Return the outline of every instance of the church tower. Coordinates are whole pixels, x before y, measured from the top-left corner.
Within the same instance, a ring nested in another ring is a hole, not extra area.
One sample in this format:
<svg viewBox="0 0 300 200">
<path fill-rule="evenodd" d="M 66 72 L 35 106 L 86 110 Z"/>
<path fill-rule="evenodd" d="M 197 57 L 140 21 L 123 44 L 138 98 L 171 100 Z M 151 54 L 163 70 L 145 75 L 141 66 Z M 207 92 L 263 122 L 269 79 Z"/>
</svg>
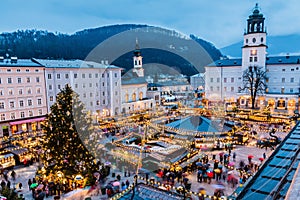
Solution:
<svg viewBox="0 0 300 200">
<path fill-rule="evenodd" d="M 134 72 L 139 76 L 137 77 L 144 77 L 144 70 L 142 66 L 142 60 L 143 56 L 142 58 L 140 49 L 137 38 L 136 40 L 136 45 L 134 53 L 133 62 L 134 66 L 133 71 Z"/>
<path fill-rule="evenodd" d="M 261 14 L 257 3 L 254 9 L 253 8 L 253 13 L 251 14 L 247 20 L 247 29 L 245 30 L 244 37 L 244 41 L 242 51 L 242 69 L 244 70 L 250 66 L 264 67 L 262 68 L 265 69 L 266 57 L 266 47 L 267 49 L 266 40 L 266 31 L 264 26 L 264 22 L 265 18 L 264 18 L 263 14 Z"/>
</svg>

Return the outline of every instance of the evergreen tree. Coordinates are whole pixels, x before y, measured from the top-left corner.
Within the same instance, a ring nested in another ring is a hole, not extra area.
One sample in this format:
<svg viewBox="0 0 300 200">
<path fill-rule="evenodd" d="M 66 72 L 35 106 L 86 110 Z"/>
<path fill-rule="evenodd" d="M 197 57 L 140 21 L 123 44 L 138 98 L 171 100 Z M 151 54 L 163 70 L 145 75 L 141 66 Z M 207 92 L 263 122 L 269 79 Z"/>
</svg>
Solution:
<svg viewBox="0 0 300 200">
<path fill-rule="evenodd" d="M 74 175 L 79 173 L 84 175 L 86 174 L 90 174 L 98 170 L 98 167 L 95 162 L 95 153 L 96 141 L 93 136 L 92 120 L 88 116 L 84 109 L 84 104 L 79 99 L 79 95 L 72 90 L 70 86 L 66 85 L 57 95 L 55 104 L 51 106 L 51 111 L 48 115 L 43 126 L 43 130 L 46 134 L 46 140 L 43 145 L 43 148 L 45 152 L 43 160 L 44 162 L 44 167 L 48 173 L 54 173 L 61 170 L 65 175 Z"/>
</svg>

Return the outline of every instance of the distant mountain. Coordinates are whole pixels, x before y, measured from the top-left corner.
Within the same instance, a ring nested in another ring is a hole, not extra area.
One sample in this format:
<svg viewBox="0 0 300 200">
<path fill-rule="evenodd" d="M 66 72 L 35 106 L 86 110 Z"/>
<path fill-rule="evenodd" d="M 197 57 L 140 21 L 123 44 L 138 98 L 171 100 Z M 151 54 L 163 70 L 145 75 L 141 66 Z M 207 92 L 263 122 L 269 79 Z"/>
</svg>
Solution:
<svg viewBox="0 0 300 200">
<path fill-rule="evenodd" d="M 97 61 L 107 60 L 111 63 L 129 70 L 133 66 L 132 57 L 136 38 L 138 38 L 143 58 L 144 64 L 161 64 L 169 66 L 176 69 L 182 73 L 187 75 L 191 75 L 200 72 L 204 72 L 204 66 L 215 60 L 219 59 L 222 55 L 220 51 L 212 44 L 193 35 L 187 36 L 175 31 L 153 26 L 130 24 L 124 24 L 122 25 L 115 25 L 83 30 L 71 35 L 37 30 L 22 30 L 10 33 L 4 33 L 0 34 L 0 56 L 16 56 L 20 58 L 62 59 L 83 59 Z"/>
<path fill-rule="evenodd" d="M 267 48 L 268 55 L 280 55 L 289 53 L 290 54 L 296 54 L 300 55 L 300 34 L 290 34 L 292 35 L 272 36 L 267 36 L 267 40 L 268 50 Z M 241 57 L 242 55 L 242 51 L 241 47 L 243 46 L 243 41 L 241 41 L 220 49 L 223 54 L 227 56 L 236 57 Z"/>
</svg>

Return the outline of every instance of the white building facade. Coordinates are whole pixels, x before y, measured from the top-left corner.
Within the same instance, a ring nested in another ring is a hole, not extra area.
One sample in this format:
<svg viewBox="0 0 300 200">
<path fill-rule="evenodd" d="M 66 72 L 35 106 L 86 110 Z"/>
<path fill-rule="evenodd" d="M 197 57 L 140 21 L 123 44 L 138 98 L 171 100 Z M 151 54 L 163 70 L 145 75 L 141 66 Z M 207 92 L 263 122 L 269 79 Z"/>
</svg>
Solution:
<svg viewBox="0 0 300 200">
<path fill-rule="evenodd" d="M 35 61 L 46 67 L 45 68 L 45 74 L 47 93 L 47 99 L 48 111 L 50 111 L 50 107 L 56 102 L 56 96 L 65 85 L 69 84 L 74 91 L 78 94 L 80 99 L 85 105 L 87 111 L 94 117 L 114 116 L 120 114 L 121 108 L 121 68 L 111 65 L 107 65 L 93 62 L 78 60 L 39 60 L 41 59 Z"/>
<path fill-rule="evenodd" d="M 278 110 L 285 110 L 291 115 L 299 106 L 300 71 L 300 56 L 267 56 L 267 34 L 264 27 L 264 21 L 265 19 L 259 10 L 257 4 L 247 21 L 247 28 L 244 34 L 244 44 L 242 48 L 242 58 L 224 59 L 218 60 L 205 67 L 205 91 L 206 97 L 210 102 L 217 101 L 221 101 L 235 103 L 242 107 L 250 107 L 251 104 L 248 92 L 241 92 L 241 88 L 243 87 L 243 72 L 250 67 L 258 67 L 265 71 L 268 79 L 265 82 L 267 86 L 265 93 L 256 98 L 255 107 L 264 107 L 269 106 L 271 111 Z"/>
<path fill-rule="evenodd" d="M 47 106 L 44 73 L 44 67 L 28 59 L 17 59 L 15 56 L 10 59 L 5 59 L 1 56 L 0 61 L 0 137 L 12 135 L 16 133 L 31 131 L 35 131 L 41 129 L 41 121 L 43 121 L 47 112 Z"/>
<path fill-rule="evenodd" d="M 142 65 L 142 58 L 140 50 L 140 49 L 137 42 L 136 45 L 133 58 L 133 69 L 122 76 L 122 99 L 121 97 L 122 105 L 122 114 L 130 114 L 143 111 L 155 109 L 155 101 L 153 98 L 149 98 L 147 95 L 147 86 L 148 84 L 144 76 L 144 69 Z"/>
</svg>

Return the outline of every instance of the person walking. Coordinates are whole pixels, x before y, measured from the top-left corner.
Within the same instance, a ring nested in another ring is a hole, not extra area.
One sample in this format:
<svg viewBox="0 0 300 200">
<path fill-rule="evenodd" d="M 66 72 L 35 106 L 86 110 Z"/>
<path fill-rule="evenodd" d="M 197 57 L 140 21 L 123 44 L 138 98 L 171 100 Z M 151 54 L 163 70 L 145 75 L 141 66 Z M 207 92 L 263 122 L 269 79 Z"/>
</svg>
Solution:
<svg viewBox="0 0 300 200">
<path fill-rule="evenodd" d="M 13 170 L 11 173 L 12 180 L 15 181 L 16 176 L 16 172 Z"/>
</svg>

